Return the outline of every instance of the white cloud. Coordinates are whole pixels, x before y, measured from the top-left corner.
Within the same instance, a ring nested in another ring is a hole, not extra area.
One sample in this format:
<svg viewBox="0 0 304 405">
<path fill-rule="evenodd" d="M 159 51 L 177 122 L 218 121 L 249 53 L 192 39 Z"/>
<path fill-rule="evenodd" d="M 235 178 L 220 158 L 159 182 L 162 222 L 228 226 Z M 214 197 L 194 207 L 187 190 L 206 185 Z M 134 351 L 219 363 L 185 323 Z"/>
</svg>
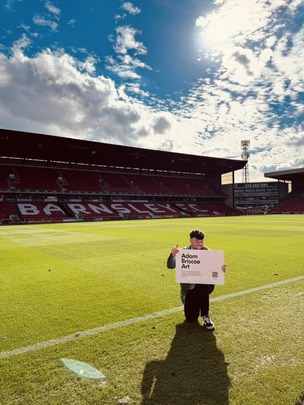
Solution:
<svg viewBox="0 0 304 405">
<path fill-rule="evenodd" d="M 46 26 L 50 27 L 52 31 L 56 31 L 58 27 L 58 23 L 49 19 L 46 18 L 40 15 L 36 14 L 33 16 L 33 20 L 34 24 L 38 25 L 39 26 Z"/>
<path fill-rule="evenodd" d="M 61 10 L 57 7 L 54 6 L 51 2 L 47 1 L 45 3 L 45 7 L 48 12 L 46 16 L 42 14 L 35 14 L 33 17 L 33 22 L 38 26 L 45 26 L 50 27 L 52 31 L 57 31 L 58 27 L 58 23 L 60 18 Z"/>
<path fill-rule="evenodd" d="M 139 14 L 141 12 L 140 8 L 139 8 L 135 6 L 130 2 L 124 2 L 121 7 L 124 10 L 128 12 L 133 15 Z"/>
<path fill-rule="evenodd" d="M 135 36 L 139 31 L 129 26 L 121 26 L 116 28 L 116 35 L 117 33 L 116 42 L 114 48 L 116 53 L 121 54 L 125 54 L 131 50 L 135 52 L 135 54 L 140 54 L 142 55 L 147 53 L 147 48 L 142 44 L 144 43 L 136 41 Z"/>
<path fill-rule="evenodd" d="M 51 2 L 47 1 L 45 4 L 46 9 L 51 13 L 56 15 L 60 15 L 61 11 L 61 10 L 52 4 Z"/>
<path fill-rule="evenodd" d="M 109 57 L 107 58 L 108 64 L 107 69 L 114 73 L 118 76 L 123 79 L 134 79 L 132 80 L 140 79 L 140 75 L 134 70 L 135 67 L 141 63 L 138 59 L 130 58 L 131 59 L 117 57 L 119 58 L 116 61 L 113 57 Z"/>
<path fill-rule="evenodd" d="M 4 6 L 7 10 L 11 11 L 13 10 L 13 6 L 16 1 L 18 2 L 22 2 L 24 0 L 6 0 L 4 4 Z"/>
<path fill-rule="evenodd" d="M 136 80 L 141 78 L 137 70 L 138 68 L 151 70 L 151 68 L 145 63 L 141 61 L 138 57 L 147 53 L 147 50 L 143 43 L 136 40 L 135 37 L 139 32 L 139 31 L 129 26 L 120 26 L 115 29 L 117 35 L 114 41 L 114 50 L 117 55 L 116 59 L 112 56 L 107 57 L 107 61 L 108 63 L 107 68 L 120 77 L 124 79 L 131 79 Z"/>
<path fill-rule="evenodd" d="M 53 52 L 47 49 L 33 57 L 27 57 L 24 51 L 30 44 L 29 39 L 25 36 L 13 46 L 11 58 L 1 55 L 0 62 L 0 98 L 7 101 L 0 104 L 0 119 L 2 127 L 79 138 L 146 147 L 151 145 L 147 136 L 151 134 L 155 148 L 162 143 L 161 135 L 169 131 L 171 125 L 167 114 L 161 113 L 155 113 L 126 94 L 123 87 L 117 88 L 113 81 L 103 76 L 96 77 L 91 75 L 94 70 L 94 60 L 89 58 L 85 63 L 81 62 L 62 51 Z"/>
</svg>

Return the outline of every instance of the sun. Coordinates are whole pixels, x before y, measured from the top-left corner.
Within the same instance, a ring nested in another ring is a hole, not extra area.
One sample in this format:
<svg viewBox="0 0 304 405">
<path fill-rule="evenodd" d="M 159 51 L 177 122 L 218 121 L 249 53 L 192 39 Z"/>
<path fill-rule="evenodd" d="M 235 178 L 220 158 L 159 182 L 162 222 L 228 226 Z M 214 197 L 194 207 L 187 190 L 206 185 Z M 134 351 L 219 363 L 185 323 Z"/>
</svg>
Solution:
<svg viewBox="0 0 304 405">
<path fill-rule="evenodd" d="M 209 48 L 220 48 L 225 45 L 240 32 L 241 18 L 238 13 L 224 13 L 214 12 L 205 17 L 199 17 L 196 21 L 196 26 L 203 29 L 201 36 L 204 45 Z"/>
</svg>

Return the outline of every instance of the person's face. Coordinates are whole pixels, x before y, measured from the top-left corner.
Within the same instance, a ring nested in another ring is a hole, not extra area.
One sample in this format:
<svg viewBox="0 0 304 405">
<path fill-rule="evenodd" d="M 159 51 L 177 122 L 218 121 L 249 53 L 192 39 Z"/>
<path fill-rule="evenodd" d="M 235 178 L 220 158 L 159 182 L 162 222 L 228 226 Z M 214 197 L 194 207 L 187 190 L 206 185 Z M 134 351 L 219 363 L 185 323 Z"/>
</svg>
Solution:
<svg viewBox="0 0 304 405">
<path fill-rule="evenodd" d="M 203 244 L 204 240 L 202 239 L 198 239 L 194 237 L 192 238 L 190 238 L 190 242 L 192 249 L 194 249 L 199 250 L 203 248 Z"/>
</svg>

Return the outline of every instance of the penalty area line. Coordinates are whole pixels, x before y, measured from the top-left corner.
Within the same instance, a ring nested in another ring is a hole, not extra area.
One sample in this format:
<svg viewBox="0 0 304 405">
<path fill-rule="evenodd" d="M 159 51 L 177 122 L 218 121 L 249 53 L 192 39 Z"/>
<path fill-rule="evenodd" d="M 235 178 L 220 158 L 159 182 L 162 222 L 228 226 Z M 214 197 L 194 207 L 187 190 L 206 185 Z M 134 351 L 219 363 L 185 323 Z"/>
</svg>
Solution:
<svg viewBox="0 0 304 405">
<path fill-rule="evenodd" d="M 5 359 L 30 352 L 50 347 L 77 339 L 94 335 L 134 324 L 179 312 L 183 310 L 183 306 L 179 307 L 173 308 L 167 310 L 161 311 L 146 315 L 111 324 L 106 325 L 94 329 L 78 332 L 55 339 L 50 340 L 8 351 L 0 352 L 0 359 Z M 304 280 L 304 275 L 301 276 L 258 287 L 213 298 L 210 299 L 210 302 L 218 302 L 237 297 L 246 295 L 264 290 L 273 288 L 290 283 L 302 280 Z"/>
</svg>

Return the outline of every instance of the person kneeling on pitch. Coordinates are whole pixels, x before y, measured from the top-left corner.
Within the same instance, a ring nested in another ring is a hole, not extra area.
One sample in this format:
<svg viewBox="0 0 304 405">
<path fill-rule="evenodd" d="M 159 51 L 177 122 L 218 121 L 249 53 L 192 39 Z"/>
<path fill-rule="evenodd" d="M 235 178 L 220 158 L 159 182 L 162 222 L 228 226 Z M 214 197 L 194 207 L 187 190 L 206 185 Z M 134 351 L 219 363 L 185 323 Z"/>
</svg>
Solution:
<svg viewBox="0 0 304 405">
<path fill-rule="evenodd" d="M 200 284 L 185 284 L 181 283 L 181 294 L 180 292 L 181 299 L 184 305 L 184 312 L 186 320 L 190 322 L 197 322 L 200 315 L 202 317 L 206 328 L 213 331 L 215 327 L 209 315 L 209 295 L 214 291 L 214 285 Z M 183 249 L 210 250 L 204 246 L 204 234 L 200 229 L 195 229 L 190 232 L 190 245 Z M 167 267 L 173 270 L 176 266 L 176 255 L 180 250 L 177 244 L 176 246 L 172 247 L 171 252 L 167 260 Z M 223 265 L 222 270 L 226 273 L 226 265 Z"/>
</svg>

